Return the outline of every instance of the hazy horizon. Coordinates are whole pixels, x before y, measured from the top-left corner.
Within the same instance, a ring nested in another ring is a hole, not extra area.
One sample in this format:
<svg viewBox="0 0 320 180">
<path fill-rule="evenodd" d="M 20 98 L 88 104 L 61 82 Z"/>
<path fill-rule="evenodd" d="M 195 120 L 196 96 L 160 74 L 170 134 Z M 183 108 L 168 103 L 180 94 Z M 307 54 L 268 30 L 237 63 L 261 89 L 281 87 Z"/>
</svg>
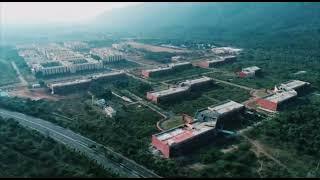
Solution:
<svg viewBox="0 0 320 180">
<path fill-rule="evenodd" d="M 78 3 L 70 2 L 0 2 L 0 11 L 1 25 L 13 26 L 18 25 L 50 24 L 55 23 L 84 23 L 102 13 L 116 8 L 120 8 L 138 4 L 142 2 L 76 2 Z"/>
</svg>

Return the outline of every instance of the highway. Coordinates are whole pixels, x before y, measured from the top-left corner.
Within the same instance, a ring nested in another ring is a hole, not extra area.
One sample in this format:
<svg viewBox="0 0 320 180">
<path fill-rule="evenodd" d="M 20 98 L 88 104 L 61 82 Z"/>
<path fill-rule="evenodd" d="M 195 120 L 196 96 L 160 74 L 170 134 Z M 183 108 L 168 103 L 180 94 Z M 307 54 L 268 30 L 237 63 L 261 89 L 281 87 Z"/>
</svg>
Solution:
<svg viewBox="0 0 320 180">
<path fill-rule="evenodd" d="M 33 129 L 45 135 L 50 137 L 59 142 L 67 146 L 80 152 L 85 155 L 90 159 L 101 165 L 105 168 L 114 172 L 118 174 L 122 177 L 126 177 L 135 178 L 140 177 L 147 178 L 154 177 L 159 178 L 159 176 L 153 172 L 116 152 L 107 147 L 97 143 L 94 141 L 78 134 L 68 129 L 63 128 L 50 122 L 37 118 L 30 116 L 25 115 L 21 113 L 10 111 L 4 109 L 0 109 L 0 115 L 4 118 L 11 118 L 17 121 L 23 126 Z M 117 162 L 111 159 L 106 157 L 105 152 L 107 152 L 118 159 L 121 159 L 121 164 L 118 160 Z M 99 149 L 95 149 L 91 148 L 94 144 L 97 147 L 102 147 L 103 150 Z"/>
</svg>

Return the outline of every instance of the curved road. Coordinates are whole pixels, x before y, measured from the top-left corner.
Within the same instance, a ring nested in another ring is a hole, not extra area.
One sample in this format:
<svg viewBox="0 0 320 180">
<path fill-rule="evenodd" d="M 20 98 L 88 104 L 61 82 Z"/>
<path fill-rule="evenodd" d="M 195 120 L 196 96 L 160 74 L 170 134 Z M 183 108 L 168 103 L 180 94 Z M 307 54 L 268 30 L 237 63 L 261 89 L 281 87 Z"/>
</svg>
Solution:
<svg viewBox="0 0 320 180">
<path fill-rule="evenodd" d="M 97 163 L 101 165 L 105 168 L 119 174 L 122 177 L 133 177 L 135 178 L 140 177 L 147 178 L 154 177 L 159 178 L 159 176 L 153 172 L 146 168 L 125 157 L 120 154 L 115 152 L 109 148 L 95 142 L 68 129 L 63 128 L 52 123 L 41 119 L 30 116 L 25 115 L 21 113 L 10 111 L 4 109 L 0 109 L 0 115 L 4 118 L 11 118 L 19 122 L 23 126 L 33 129 L 45 135 L 49 136 L 59 142 L 82 153 Z M 107 152 L 118 159 L 121 159 L 121 162 L 117 161 L 111 159 L 106 157 L 105 152 Z M 99 149 L 100 150 L 91 148 L 93 145 L 97 147 L 103 148 L 103 150 Z"/>
</svg>

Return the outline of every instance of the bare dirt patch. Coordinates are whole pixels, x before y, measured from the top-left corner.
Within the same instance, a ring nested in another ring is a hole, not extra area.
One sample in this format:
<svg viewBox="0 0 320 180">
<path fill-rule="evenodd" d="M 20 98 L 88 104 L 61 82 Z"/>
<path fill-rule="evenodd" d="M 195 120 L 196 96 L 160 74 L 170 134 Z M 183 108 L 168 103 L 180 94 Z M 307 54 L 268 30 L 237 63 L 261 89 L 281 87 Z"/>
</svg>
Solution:
<svg viewBox="0 0 320 180">
<path fill-rule="evenodd" d="M 15 96 L 25 98 L 29 98 L 33 100 L 47 99 L 50 100 L 57 101 L 61 99 L 63 99 L 66 97 L 55 95 L 51 95 L 50 92 L 46 91 L 48 90 L 44 88 L 35 89 L 31 89 L 31 90 L 27 88 L 19 88 L 13 91 L 9 92 L 10 96 Z"/>
<path fill-rule="evenodd" d="M 164 47 L 151 45 L 145 44 L 134 42 L 129 42 L 126 44 L 128 44 L 135 48 L 139 49 L 143 49 L 153 52 L 161 52 L 178 53 L 184 53 L 189 52 L 189 50 L 181 49 L 176 49 Z"/>
</svg>

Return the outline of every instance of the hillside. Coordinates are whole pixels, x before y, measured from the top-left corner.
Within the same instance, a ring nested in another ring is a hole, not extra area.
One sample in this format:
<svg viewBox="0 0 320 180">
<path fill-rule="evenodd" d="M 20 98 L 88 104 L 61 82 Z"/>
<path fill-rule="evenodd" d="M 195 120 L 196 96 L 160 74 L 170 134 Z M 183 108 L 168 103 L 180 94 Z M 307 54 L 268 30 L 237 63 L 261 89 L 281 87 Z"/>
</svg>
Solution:
<svg viewBox="0 0 320 180">
<path fill-rule="evenodd" d="M 211 3 L 147 3 L 120 9 L 116 9 L 103 14 L 96 19 L 94 27 L 100 30 L 114 31 L 119 33 L 122 32 L 129 32 L 140 36 L 144 35 L 169 38 L 175 38 L 225 40 L 245 39 L 249 40 L 259 37 L 270 37 L 287 35 L 291 33 L 298 36 L 302 33 L 310 33 L 319 35 L 320 15 L 320 4 L 314 3 L 254 3 Z"/>
</svg>

